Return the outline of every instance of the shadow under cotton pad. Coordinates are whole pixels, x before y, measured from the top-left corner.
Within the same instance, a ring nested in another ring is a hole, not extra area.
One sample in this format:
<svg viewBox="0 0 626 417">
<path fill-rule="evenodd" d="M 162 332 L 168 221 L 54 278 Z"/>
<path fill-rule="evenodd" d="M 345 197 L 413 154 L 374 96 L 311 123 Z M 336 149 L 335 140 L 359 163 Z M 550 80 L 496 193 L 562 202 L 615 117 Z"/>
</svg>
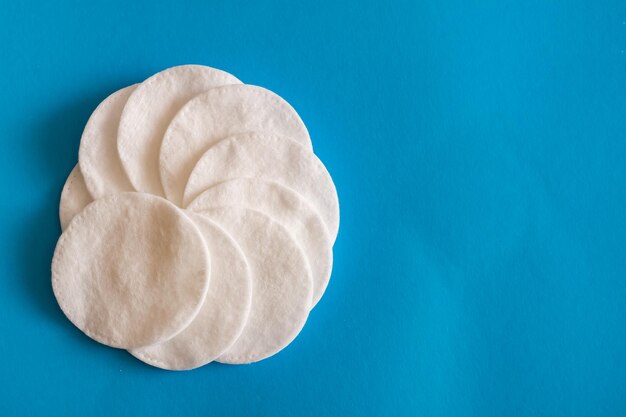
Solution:
<svg viewBox="0 0 626 417">
<path fill-rule="evenodd" d="M 136 190 L 164 196 L 159 175 L 159 151 L 164 133 L 173 117 L 184 104 L 195 96 L 215 87 L 232 84 L 242 84 L 239 80 L 229 73 L 209 67 L 197 65 L 184 65 L 167 69 L 156 74 L 141 83 L 129 98 L 122 113 L 119 126 L 117 147 L 121 160 L 131 183 Z"/>
<path fill-rule="evenodd" d="M 151 365 L 170 370 L 186 370 L 196 368 L 211 362 L 229 348 L 240 335 L 245 325 L 250 311 L 252 292 L 252 281 L 250 269 L 243 253 L 235 241 L 221 228 L 205 216 L 198 214 L 188 213 L 205 238 L 211 258 L 211 278 L 205 302 L 200 311 L 191 324 L 180 333 L 166 342 L 131 351 L 132 355 Z"/>
<path fill-rule="evenodd" d="M 293 189 L 310 203 L 322 218 L 334 243 L 339 228 L 339 205 L 336 189 L 331 177 L 323 164 L 313 153 L 297 143 L 286 138 L 267 134 L 250 133 L 235 136 L 222 140 L 205 152 L 197 163 L 190 176 L 185 191 L 185 207 L 205 190 L 223 181 L 239 178 L 257 178 L 275 182 Z"/>
<path fill-rule="evenodd" d="M 311 273 L 304 254 L 284 227 L 260 212 L 239 207 L 224 207 L 201 212 L 225 228 L 242 249 L 250 267 L 253 281 L 253 294 L 250 315 L 242 333 L 234 344 L 216 361 L 224 363 L 239 364 L 256 362 L 276 354 L 290 343 L 298 334 L 304 325 L 308 316 L 312 293 L 312 282 Z"/>
<path fill-rule="evenodd" d="M 84 178 L 78 165 L 76 165 L 70 173 L 64 185 L 61 195 L 59 207 L 59 214 L 61 229 L 65 230 L 74 216 L 83 210 L 93 200 L 86 187 Z"/>
<path fill-rule="evenodd" d="M 293 236 L 304 252 L 312 271 L 313 281 L 313 294 L 312 307 L 320 300 L 327 286 L 331 272 L 333 259 L 332 248 L 332 241 L 321 218 L 310 204 L 294 191 L 277 183 L 263 180 L 247 178 L 242 178 L 224 182 L 210 188 L 198 196 L 187 208 L 196 212 L 222 206 L 242 206 L 262 212 L 283 225 Z"/>
<path fill-rule="evenodd" d="M 165 195 L 176 204 L 181 204 L 186 182 L 196 162 L 209 147 L 226 137 L 249 132 L 264 132 L 286 137 L 300 144 L 308 150 L 312 149 L 311 139 L 304 124 L 294 109 L 278 95 L 266 89 L 250 85 L 230 85 L 213 89 L 190 100 L 173 119 L 165 134 L 160 152 L 160 173 Z"/>
<path fill-rule="evenodd" d="M 209 284 L 209 254 L 199 229 L 181 210 L 162 198 L 140 193 L 122 193 L 96 200 L 77 215 L 58 241 L 52 263 L 52 287 L 60 307 L 71 322 L 90 337 L 101 343 L 117 348 L 132 349 L 166 341 L 180 332 L 194 319 L 204 301 Z"/>
<path fill-rule="evenodd" d="M 109 96 L 102 102 L 98 106 L 91 116 L 82 134 L 79 151 L 79 164 L 85 180 L 86 185 L 92 197 L 96 199 L 109 194 L 130 191 L 134 191 L 122 166 L 117 149 L 117 134 L 121 113 L 130 95 L 135 89 L 137 85 L 133 85 L 117 91 Z"/>
</svg>

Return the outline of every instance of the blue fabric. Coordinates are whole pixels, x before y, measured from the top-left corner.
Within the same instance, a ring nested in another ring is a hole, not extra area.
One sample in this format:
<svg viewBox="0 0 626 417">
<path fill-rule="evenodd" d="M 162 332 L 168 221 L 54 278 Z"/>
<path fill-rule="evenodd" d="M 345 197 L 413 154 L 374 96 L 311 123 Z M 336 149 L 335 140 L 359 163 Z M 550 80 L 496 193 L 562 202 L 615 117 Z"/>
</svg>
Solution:
<svg viewBox="0 0 626 417">
<path fill-rule="evenodd" d="M 305 416 L 613 416 L 626 415 L 626 5 L 621 1 L 518 2 L 418 1 L 268 1 L 264 3 L 195 1 L 110 1 L 58 2 L 5 1 L 0 7 L 0 179 L 1 183 L 0 330 L 0 415 L 117 416 L 175 416 L 282 415 Z M 343 214 L 330 287 L 298 339 L 281 354 L 253 366 L 209 366 L 192 372 L 175 373 L 149 368 L 126 353 L 95 344 L 72 326 L 58 308 L 50 288 L 50 261 L 60 231 L 57 213 L 61 186 L 75 162 L 82 128 L 96 105 L 111 92 L 169 66 L 197 62 L 230 71 L 245 82 L 271 88 L 293 104 L 308 125 L 316 151 L 335 178 Z"/>
</svg>

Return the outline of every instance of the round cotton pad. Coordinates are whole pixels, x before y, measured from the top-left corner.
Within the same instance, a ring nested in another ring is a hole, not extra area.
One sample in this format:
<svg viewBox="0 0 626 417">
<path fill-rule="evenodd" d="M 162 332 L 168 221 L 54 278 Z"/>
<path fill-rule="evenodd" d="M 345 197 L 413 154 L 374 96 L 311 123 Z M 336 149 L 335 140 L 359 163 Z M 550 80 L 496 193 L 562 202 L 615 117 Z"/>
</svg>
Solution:
<svg viewBox="0 0 626 417">
<path fill-rule="evenodd" d="M 278 352 L 290 343 L 301 330 L 308 316 L 312 293 L 312 284 L 311 273 L 303 253 L 284 227 L 260 212 L 242 208 L 227 207 L 206 211 L 202 213 L 224 227 L 241 247 L 251 268 L 253 280 L 253 294 L 250 315 L 242 333 L 234 344 L 216 361 L 237 364 L 255 362 L 266 358 Z"/>
<path fill-rule="evenodd" d="M 99 198 L 105 195 L 134 190 L 122 166 L 117 149 L 117 133 L 121 114 L 130 94 L 135 90 L 136 84 L 120 90 L 107 97 L 96 109 L 92 114 L 83 132 L 81 139 L 79 151 L 79 164 L 84 177 L 87 188 L 93 198 Z"/>
<path fill-rule="evenodd" d="M 131 183 L 137 190 L 163 196 L 159 175 L 159 150 L 163 136 L 168 125 L 178 110 L 191 98 L 214 87 L 231 84 L 240 84 L 241 82 L 229 73 L 209 67 L 196 65 L 184 65 L 170 68 L 158 73 L 141 83 L 129 98 L 120 118 L 117 144 L 120 157 Z"/>
<path fill-rule="evenodd" d="M 74 216 L 80 212 L 93 200 L 86 187 L 84 179 L 78 164 L 76 165 L 69 174 L 62 191 L 59 207 L 59 214 L 61 229 L 65 230 Z"/>
<path fill-rule="evenodd" d="M 168 340 L 184 329 L 197 314 L 205 298 L 209 282 L 209 254 L 200 231 L 183 212 L 162 198 L 140 193 L 120 193 L 94 201 L 75 217 L 57 243 L 52 263 L 52 286 L 59 305 L 69 320 L 90 337 L 109 346 L 127 349 L 143 347 Z"/>
<path fill-rule="evenodd" d="M 165 194 L 175 204 L 181 204 L 186 182 L 196 162 L 207 149 L 218 141 L 232 135 L 249 132 L 264 132 L 291 138 L 311 151 L 312 145 L 306 127 L 296 112 L 287 102 L 271 91 L 251 85 L 231 85 L 210 90 L 189 101 L 173 119 L 165 134 L 160 153 L 160 165 L 161 179 Z"/>
<path fill-rule="evenodd" d="M 339 223 L 339 208 L 336 190 L 330 175 L 320 160 L 311 152 L 291 140 L 273 135 L 251 133 L 235 136 L 221 141 L 204 153 L 191 173 L 185 190 L 184 199 L 185 207 L 202 192 L 210 187 L 226 180 L 240 178 L 258 178 L 277 182 L 290 188 L 297 192 L 312 204 L 324 221 L 333 242 L 337 234 Z"/>
<path fill-rule="evenodd" d="M 205 302 L 198 314 L 189 326 L 173 338 L 163 343 L 131 351 L 134 356 L 151 365 L 172 370 L 181 370 L 192 369 L 206 364 L 214 360 L 231 346 L 242 332 L 250 311 L 252 292 L 252 280 L 250 270 L 241 249 L 226 232 L 206 217 L 198 214 L 188 213 L 203 235 L 211 257 L 211 279 Z"/>
<path fill-rule="evenodd" d="M 294 191 L 277 183 L 263 180 L 242 178 L 228 181 L 215 185 L 198 196 L 187 208 L 193 211 L 201 211 L 222 206 L 242 206 L 262 212 L 286 227 L 300 246 L 305 254 L 312 271 L 313 283 L 313 292 L 312 307 L 318 302 L 327 286 L 330 277 L 332 266 L 332 241 L 321 218 L 308 202 L 302 198 Z"/>
</svg>

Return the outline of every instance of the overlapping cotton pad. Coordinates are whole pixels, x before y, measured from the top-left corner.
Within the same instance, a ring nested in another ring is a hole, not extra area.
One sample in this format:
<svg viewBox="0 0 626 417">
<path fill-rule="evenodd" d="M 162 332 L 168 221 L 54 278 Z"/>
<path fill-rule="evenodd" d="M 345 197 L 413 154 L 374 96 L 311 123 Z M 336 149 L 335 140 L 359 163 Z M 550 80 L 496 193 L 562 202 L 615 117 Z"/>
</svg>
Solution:
<svg viewBox="0 0 626 417">
<path fill-rule="evenodd" d="M 93 198 L 99 198 L 109 194 L 113 194 L 121 192 L 134 191 L 122 166 L 117 149 L 117 132 L 122 111 L 130 95 L 135 89 L 137 85 L 132 85 L 116 92 L 107 97 L 96 109 L 92 114 L 83 132 L 81 139 L 79 151 L 79 164 L 85 180 L 86 187 Z"/>
<path fill-rule="evenodd" d="M 253 178 L 241 178 L 220 183 L 208 189 L 198 196 L 186 209 L 197 212 L 222 206 L 240 206 L 260 211 L 281 224 L 291 233 L 304 252 L 312 272 L 313 284 L 313 292 L 312 305 L 317 304 L 328 284 L 332 267 L 332 241 L 321 218 L 309 203 L 294 191 L 277 183 Z"/>
<path fill-rule="evenodd" d="M 252 297 L 252 276 L 245 256 L 235 241 L 221 228 L 206 217 L 198 214 L 188 213 L 188 215 L 199 228 L 207 245 L 211 258 L 211 279 L 205 302 L 198 314 L 189 326 L 173 338 L 163 343 L 131 351 L 134 356 L 147 363 L 157 367 L 173 370 L 181 370 L 192 369 L 209 363 L 226 351 L 237 340 L 243 329 L 249 315 Z"/>
<path fill-rule="evenodd" d="M 251 268 L 253 280 L 253 295 L 250 315 L 242 333 L 234 344 L 217 361 L 225 363 L 239 364 L 259 361 L 275 354 L 289 344 L 301 330 L 308 316 L 312 295 L 312 280 L 311 273 L 304 254 L 285 228 L 262 213 L 249 209 L 234 207 L 224 207 L 201 212 L 226 229 L 241 247 Z"/>
<path fill-rule="evenodd" d="M 69 175 L 62 190 L 59 207 L 59 214 L 61 229 L 65 230 L 74 216 L 78 213 L 93 200 L 86 187 L 84 179 L 78 164 L 72 170 Z"/>
<path fill-rule="evenodd" d="M 184 329 L 195 317 L 205 299 L 210 277 L 208 251 L 200 231 L 183 212 L 162 198 L 140 193 L 121 193 L 96 200 L 76 216 L 59 240 L 52 261 L 52 286 L 59 305 L 67 317 L 89 337 L 109 346 L 128 349 L 138 348 L 166 341 Z"/>
<path fill-rule="evenodd" d="M 274 93 L 263 88 L 249 85 L 230 85 L 210 90 L 189 101 L 174 118 L 165 133 L 160 152 L 160 173 L 165 195 L 176 204 L 181 204 L 186 182 L 196 162 L 207 149 L 218 141 L 232 135 L 249 132 L 265 132 L 289 138 L 311 151 L 311 141 L 306 127 L 294 109 L 284 100 Z"/>
<path fill-rule="evenodd" d="M 244 178 L 255 178 L 277 182 L 290 188 L 297 192 L 315 208 L 324 221 L 333 242 L 337 235 L 339 223 L 339 206 L 335 186 L 328 172 L 321 161 L 312 153 L 297 143 L 285 138 L 267 134 L 249 133 L 222 140 L 203 154 L 194 168 L 187 183 L 184 195 L 184 205 L 186 206 L 201 193 L 212 186 L 229 179 Z"/>
<path fill-rule="evenodd" d="M 295 110 L 274 92 L 245 84 L 226 72 L 198 65 L 185 65 L 164 70 L 142 82 L 114 92 L 94 110 L 82 134 L 78 163 L 64 185 L 58 210 L 63 231 L 52 259 L 52 289 L 62 310 L 72 323 L 97 342 L 126 350 L 146 364 L 169 370 L 193 369 L 214 361 L 230 364 L 244 364 L 263 360 L 282 350 L 301 332 L 310 312 L 327 289 L 333 262 L 332 249 L 339 227 L 339 203 L 334 183 L 324 165 L 314 154 L 309 133 Z"/>
<path fill-rule="evenodd" d="M 137 190 L 163 196 L 159 175 L 159 151 L 162 139 L 168 125 L 174 116 L 185 103 L 195 96 L 212 88 L 225 85 L 241 83 L 238 79 L 226 72 L 212 68 L 198 65 L 184 65 L 167 69 L 152 76 L 139 85 L 129 98 L 120 119 L 117 143 L 120 158 L 132 185 Z"/>
</svg>

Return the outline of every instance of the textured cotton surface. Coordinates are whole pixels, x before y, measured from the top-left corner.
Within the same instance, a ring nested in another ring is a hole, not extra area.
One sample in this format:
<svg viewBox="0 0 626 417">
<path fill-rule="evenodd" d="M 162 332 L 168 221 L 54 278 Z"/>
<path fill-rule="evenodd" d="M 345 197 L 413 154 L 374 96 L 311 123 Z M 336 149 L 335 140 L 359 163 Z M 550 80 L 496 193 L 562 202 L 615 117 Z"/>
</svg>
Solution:
<svg viewBox="0 0 626 417">
<path fill-rule="evenodd" d="M 336 189 L 328 172 L 321 161 L 311 152 L 297 143 L 288 139 L 272 135 L 251 133 L 235 136 L 219 142 L 202 155 L 191 173 L 185 191 L 184 201 L 186 206 L 202 192 L 217 183 L 236 178 L 256 178 L 273 181 L 293 189 L 310 202 L 322 218 L 333 241 L 336 237 L 339 225 L 339 207 Z"/>
<path fill-rule="evenodd" d="M 101 343 L 118 348 L 137 348 L 165 341 L 174 336 L 190 323 L 203 303 L 209 283 L 209 255 L 201 233 L 191 220 L 172 204 L 161 198 L 141 193 L 123 193 L 96 200 L 75 217 L 58 241 L 52 264 L 52 286 L 59 305 L 67 317 L 86 334 Z"/>
<path fill-rule="evenodd" d="M 256 362 L 277 353 L 291 342 L 301 330 L 308 316 L 312 295 L 312 280 L 311 273 L 304 254 L 284 227 L 264 214 L 249 209 L 233 207 L 224 207 L 201 212 L 225 228 L 242 249 L 251 269 L 253 281 L 253 295 L 250 315 L 242 333 L 234 344 L 217 361 L 234 364 Z"/>
<path fill-rule="evenodd" d="M 177 205 L 181 203 L 186 182 L 196 162 L 207 149 L 218 141 L 232 135 L 249 132 L 264 132 L 287 137 L 297 142 L 308 149 L 312 149 L 311 141 L 306 127 L 294 109 L 284 100 L 273 92 L 260 87 L 248 85 L 231 85 L 213 89 L 190 100 L 173 119 L 164 136 L 160 154 L 160 165 L 161 179 L 166 196 Z"/>
<path fill-rule="evenodd" d="M 59 217 L 62 230 L 65 230 L 74 216 L 78 213 L 93 200 L 86 187 L 83 175 L 78 164 L 72 170 L 69 175 L 62 190 L 59 207 Z"/>
<path fill-rule="evenodd" d="M 172 370 L 183 370 L 195 368 L 207 364 L 219 356 L 235 342 L 243 329 L 250 311 L 252 292 L 252 278 L 248 264 L 243 253 L 235 241 L 220 227 L 206 217 L 198 214 L 188 213 L 190 217 L 202 233 L 211 257 L 211 278 L 205 302 L 192 323 L 176 336 L 168 341 L 141 349 L 130 351 L 134 356 L 151 365 Z"/>
<path fill-rule="evenodd" d="M 78 163 L 64 188 L 59 213 L 65 230 L 58 242 L 53 261 L 53 289 L 62 310 L 75 325 L 93 339 L 107 345 L 128 350 L 134 356 L 151 365 L 170 370 L 191 370 L 213 361 L 236 364 L 256 362 L 278 353 L 296 337 L 328 285 L 333 263 L 332 249 L 338 228 L 339 210 L 335 187 L 325 167 L 313 153 L 308 130 L 294 109 L 281 97 L 261 87 L 243 85 L 229 74 L 208 67 L 188 65 L 167 69 L 143 82 L 114 92 L 94 110 L 82 134 Z"/>
<path fill-rule="evenodd" d="M 161 141 L 168 125 L 178 110 L 191 98 L 214 87 L 241 83 L 234 76 L 223 71 L 201 65 L 186 65 L 169 68 L 156 74 L 141 83 L 129 98 L 121 116 L 118 134 L 118 149 L 121 160 L 132 185 L 138 190 L 158 195 L 163 195 L 158 166 Z"/>
<path fill-rule="evenodd" d="M 228 181 L 215 185 L 198 196 L 187 208 L 193 211 L 201 211 L 222 206 L 239 206 L 254 209 L 263 213 L 282 224 L 293 236 L 305 254 L 312 272 L 313 282 L 313 306 L 318 302 L 327 286 L 330 277 L 332 266 L 332 241 L 321 218 L 309 203 L 294 191 L 275 182 L 253 179 L 243 178 Z"/>
<path fill-rule="evenodd" d="M 122 89 L 112 94 L 101 103 L 92 114 L 83 132 L 81 139 L 79 151 L 79 164 L 85 180 L 86 187 L 93 198 L 99 198 L 108 194 L 130 191 L 134 191 L 122 166 L 117 149 L 117 134 L 121 113 L 130 95 L 135 89 L 137 85 L 133 85 Z"/>
</svg>

